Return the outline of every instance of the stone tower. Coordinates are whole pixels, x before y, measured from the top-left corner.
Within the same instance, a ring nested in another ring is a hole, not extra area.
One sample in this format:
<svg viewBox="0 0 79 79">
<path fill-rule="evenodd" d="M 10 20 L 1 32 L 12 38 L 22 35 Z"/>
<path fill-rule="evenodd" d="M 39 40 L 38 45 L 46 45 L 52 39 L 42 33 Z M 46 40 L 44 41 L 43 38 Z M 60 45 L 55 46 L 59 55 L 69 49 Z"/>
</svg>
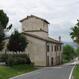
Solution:
<svg viewBox="0 0 79 79">
<path fill-rule="evenodd" d="M 22 23 L 23 32 L 27 32 L 30 33 L 43 37 L 48 37 L 48 26 L 49 22 L 44 19 L 41 18 L 33 15 L 29 16 L 27 16 L 27 17 L 19 21 Z"/>
</svg>

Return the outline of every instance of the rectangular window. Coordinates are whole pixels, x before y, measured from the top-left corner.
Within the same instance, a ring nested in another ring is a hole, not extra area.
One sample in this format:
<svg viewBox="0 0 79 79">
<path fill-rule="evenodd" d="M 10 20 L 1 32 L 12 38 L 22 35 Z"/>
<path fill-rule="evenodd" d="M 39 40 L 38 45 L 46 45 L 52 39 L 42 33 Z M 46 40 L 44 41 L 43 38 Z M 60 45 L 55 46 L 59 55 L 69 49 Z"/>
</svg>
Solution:
<svg viewBox="0 0 79 79">
<path fill-rule="evenodd" d="M 60 46 L 60 52 L 61 50 L 61 44 Z"/>
<path fill-rule="evenodd" d="M 55 51 L 57 51 L 57 47 L 55 45 Z"/>
<path fill-rule="evenodd" d="M 57 46 L 57 52 L 59 47 L 60 46 Z"/>
<path fill-rule="evenodd" d="M 58 51 L 59 50 L 59 46 L 57 44 L 55 47 L 55 51 Z"/>
<path fill-rule="evenodd" d="M 49 45 L 47 45 L 47 52 L 49 52 Z"/>
<path fill-rule="evenodd" d="M 53 52 L 53 44 L 51 49 L 52 49 Z"/>
</svg>

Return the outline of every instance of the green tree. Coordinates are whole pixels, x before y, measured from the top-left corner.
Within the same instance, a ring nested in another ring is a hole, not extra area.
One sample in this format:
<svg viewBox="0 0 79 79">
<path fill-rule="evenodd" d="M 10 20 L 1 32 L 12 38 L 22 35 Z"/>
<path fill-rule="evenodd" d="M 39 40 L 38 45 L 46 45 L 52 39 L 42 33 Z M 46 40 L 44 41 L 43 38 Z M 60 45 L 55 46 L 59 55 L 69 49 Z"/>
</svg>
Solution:
<svg viewBox="0 0 79 79">
<path fill-rule="evenodd" d="M 6 16 L 6 12 L 5 14 L 3 10 L 0 10 L 0 23 L 3 28 L 4 29 L 5 29 L 9 21 L 9 19 L 7 15 Z"/>
<path fill-rule="evenodd" d="M 10 36 L 9 41 L 7 47 L 8 50 L 11 51 L 17 52 L 18 51 L 24 51 L 27 46 L 28 43 L 25 37 L 25 36 L 20 33 L 17 32 L 19 31 L 15 31 L 15 33 Z"/>
<path fill-rule="evenodd" d="M 6 14 L 5 14 L 3 10 L 0 10 L 0 52 L 4 47 L 4 36 L 5 38 L 4 30 L 6 27 L 8 23 L 9 19 Z"/>
<path fill-rule="evenodd" d="M 79 44 L 79 20 L 77 20 L 77 24 L 72 28 L 71 27 L 72 32 L 70 33 L 71 37 L 74 41 L 75 42 L 78 44 Z"/>
<path fill-rule="evenodd" d="M 65 45 L 63 48 L 63 59 L 64 61 L 68 61 L 72 60 L 75 56 L 75 51 L 73 47 L 69 45 Z"/>
<path fill-rule="evenodd" d="M 4 47 L 4 40 L 5 36 L 4 31 L 1 27 L 1 24 L 0 26 L 0 52 Z"/>
<path fill-rule="evenodd" d="M 76 52 L 76 56 L 79 56 L 79 47 L 74 51 Z"/>
</svg>

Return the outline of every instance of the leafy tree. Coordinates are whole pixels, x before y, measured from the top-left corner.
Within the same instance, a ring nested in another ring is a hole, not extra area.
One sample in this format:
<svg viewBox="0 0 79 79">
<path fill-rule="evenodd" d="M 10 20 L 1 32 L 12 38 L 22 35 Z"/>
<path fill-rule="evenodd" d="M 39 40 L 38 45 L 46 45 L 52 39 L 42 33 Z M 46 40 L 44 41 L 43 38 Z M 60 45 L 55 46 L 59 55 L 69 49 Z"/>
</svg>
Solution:
<svg viewBox="0 0 79 79">
<path fill-rule="evenodd" d="M 3 30 L 0 25 L 0 52 L 4 47 L 4 39 L 5 35 Z"/>
<path fill-rule="evenodd" d="M 15 33 L 10 36 L 8 46 L 7 44 L 7 49 L 10 51 L 14 51 L 15 52 L 20 51 L 24 51 L 27 46 L 28 43 L 25 37 L 20 33 L 17 32 L 19 31 L 15 31 Z"/>
<path fill-rule="evenodd" d="M 65 61 L 69 61 L 75 57 L 75 52 L 73 47 L 69 45 L 65 45 L 63 48 L 63 58 Z"/>
<path fill-rule="evenodd" d="M 4 30 L 6 27 L 8 23 L 9 19 L 6 14 L 5 14 L 3 10 L 0 10 L 0 52 L 4 47 L 4 36 L 5 38 Z"/>
<path fill-rule="evenodd" d="M 74 41 L 75 42 L 79 44 L 79 20 L 77 20 L 77 24 L 72 28 L 71 27 L 72 31 L 71 34 L 70 32 L 71 37 Z"/>
<path fill-rule="evenodd" d="M 3 29 L 5 29 L 8 23 L 9 19 L 6 14 L 6 12 L 5 14 L 3 10 L 0 10 L 0 24 L 2 25 Z"/>
<path fill-rule="evenodd" d="M 79 47 L 75 50 L 76 52 L 76 56 L 79 56 Z"/>
</svg>

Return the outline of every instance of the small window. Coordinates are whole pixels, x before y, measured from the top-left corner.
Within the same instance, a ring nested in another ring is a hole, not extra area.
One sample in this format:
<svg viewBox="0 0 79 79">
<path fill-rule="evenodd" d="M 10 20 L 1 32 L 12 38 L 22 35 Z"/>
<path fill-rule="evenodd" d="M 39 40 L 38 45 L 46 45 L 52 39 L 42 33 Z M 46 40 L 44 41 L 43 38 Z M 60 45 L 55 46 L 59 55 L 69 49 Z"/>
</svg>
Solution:
<svg viewBox="0 0 79 79">
<path fill-rule="evenodd" d="M 60 46 L 60 52 L 61 50 L 61 44 Z"/>
<path fill-rule="evenodd" d="M 47 52 L 49 52 L 49 45 L 47 45 Z"/>
<path fill-rule="evenodd" d="M 55 51 L 57 51 L 57 46 L 55 46 Z"/>
<path fill-rule="evenodd" d="M 59 50 L 59 46 L 57 44 L 55 47 L 55 51 L 58 51 Z"/>
<path fill-rule="evenodd" d="M 59 47 L 60 46 L 57 46 L 57 52 Z"/>
<path fill-rule="evenodd" d="M 53 44 L 51 49 L 52 49 L 53 52 Z"/>
</svg>

